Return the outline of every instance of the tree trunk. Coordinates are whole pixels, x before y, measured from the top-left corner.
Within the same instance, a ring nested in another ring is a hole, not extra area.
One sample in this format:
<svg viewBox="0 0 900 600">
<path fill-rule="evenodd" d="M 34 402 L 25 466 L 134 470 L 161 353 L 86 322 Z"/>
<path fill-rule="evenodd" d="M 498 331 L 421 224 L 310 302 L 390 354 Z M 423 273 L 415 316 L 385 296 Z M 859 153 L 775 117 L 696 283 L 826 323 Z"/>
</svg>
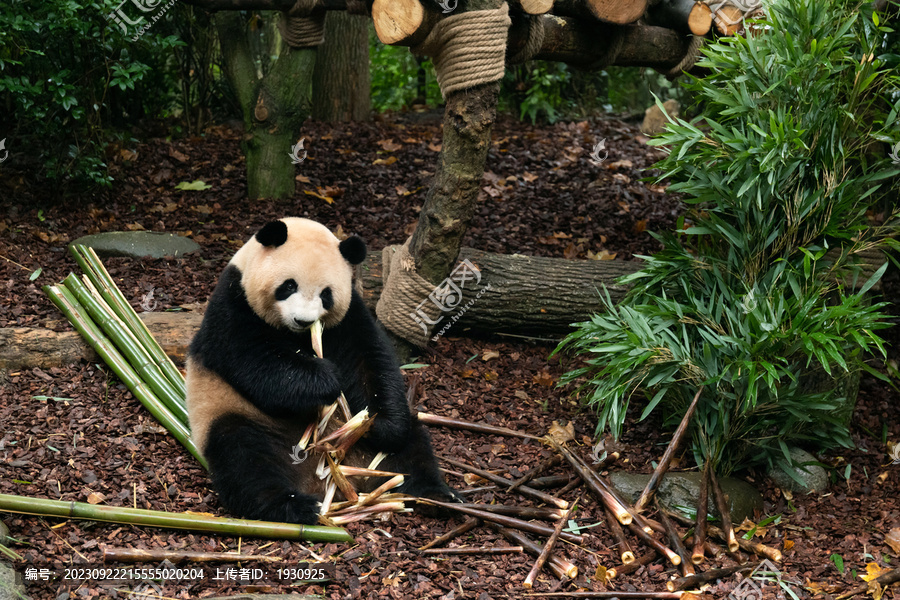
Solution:
<svg viewBox="0 0 900 600">
<path fill-rule="evenodd" d="M 627 290 L 616 283 L 616 278 L 635 272 L 642 264 L 638 262 L 610 261 L 580 261 L 552 258 L 494 254 L 463 248 L 459 258 L 469 260 L 481 270 L 481 280 L 477 286 L 465 289 L 463 299 L 456 308 L 443 314 L 435 332 L 452 323 L 447 335 L 486 334 L 503 333 L 561 338 L 571 330 L 570 323 L 588 319 L 591 314 L 602 310 L 599 293 L 605 286 L 614 302 L 619 300 Z M 69 364 L 81 359 L 97 360 L 96 354 L 77 333 L 24 328 L 0 329 L 0 369 L 47 368 Z M 203 320 L 201 312 L 152 312 L 139 315 L 165 352 L 180 364 L 184 363 L 187 347 Z M 373 312 L 382 288 L 382 252 L 371 252 L 363 266 L 363 299 Z M 460 310 L 471 301 L 471 305 L 466 311 Z"/>
<path fill-rule="evenodd" d="M 227 75 L 242 108 L 245 128 L 243 148 L 246 159 L 248 194 L 249 199 L 293 197 L 295 186 L 295 168 L 290 157 L 291 148 L 299 137 L 300 128 L 310 111 L 312 71 L 314 67 L 316 50 L 312 49 L 296 49 L 285 46 L 269 72 L 262 78 L 258 77 L 254 58 L 250 50 L 244 19 L 238 12 L 218 12 L 215 17 Z"/>
<path fill-rule="evenodd" d="M 418 274 L 432 283 L 438 283 L 447 277 L 456 262 L 462 240 L 475 209 L 487 154 L 491 141 L 491 133 L 500 86 L 498 82 L 450 93 L 446 100 L 443 121 L 443 142 L 434 179 L 425 199 L 410 245 L 410 254 L 414 258 Z M 499 8 L 500 0 L 471 0 L 466 7 L 471 11 Z"/>
<path fill-rule="evenodd" d="M 337 11 L 328 11 L 325 23 L 325 42 L 318 48 L 313 76 L 313 94 L 312 117 L 317 120 L 327 122 L 368 121 L 370 117 L 370 79 L 369 64 L 368 17 Z"/>
</svg>

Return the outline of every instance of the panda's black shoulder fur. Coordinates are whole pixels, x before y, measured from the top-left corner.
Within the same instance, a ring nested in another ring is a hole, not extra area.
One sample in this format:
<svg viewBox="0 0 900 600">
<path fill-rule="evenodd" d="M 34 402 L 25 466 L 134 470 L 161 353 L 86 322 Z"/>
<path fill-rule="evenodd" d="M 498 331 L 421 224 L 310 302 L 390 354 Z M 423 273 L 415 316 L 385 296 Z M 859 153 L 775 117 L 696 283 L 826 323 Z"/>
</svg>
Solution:
<svg viewBox="0 0 900 600">
<path fill-rule="evenodd" d="M 324 331 L 324 360 L 314 356 L 309 332 L 297 333 L 273 327 L 256 314 L 248 303 L 241 281 L 241 272 L 235 265 L 229 265 L 222 274 L 210 300 L 201 326 L 190 347 L 190 357 L 218 375 L 260 410 L 275 418 L 313 415 L 316 406 L 332 404 L 342 390 L 352 409 L 357 412 L 368 405 L 370 412 L 380 415 L 368 437 L 381 449 L 388 451 L 403 444 L 411 426 L 411 416 L 405 400 L 404 385 L 392 345 L 355 290 L 346 315 L 339 324 Z"/>
</svg>

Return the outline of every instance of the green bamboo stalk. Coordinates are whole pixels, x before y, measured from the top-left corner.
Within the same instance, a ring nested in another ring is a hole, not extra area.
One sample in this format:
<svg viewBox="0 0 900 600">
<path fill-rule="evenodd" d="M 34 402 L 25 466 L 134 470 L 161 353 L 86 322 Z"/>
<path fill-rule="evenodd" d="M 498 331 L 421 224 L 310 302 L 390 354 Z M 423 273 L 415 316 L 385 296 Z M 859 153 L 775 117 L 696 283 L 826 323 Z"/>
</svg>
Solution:
<svg viewBox="0 0 900 600">
<path fill-rule="evenodd" d="M 76 329 L 113 370 L 126 385 L 132 393 L 148 410 L 181 444 L 185 446 L 204 468 L 208 468 L 205 458 L 194 443 L 187 428 L 153 393 L 119 352 L 90 319 L 86 311 L 64 284 L 49 286 L 44 286 L 43 290 L 70 321 Z"/>
<path fill-rule="evenodd" d="M 352 536 L 342 528 L 216 517 L 192 513 L 171 513 L 160 511 L 98 505 L 79 502 L 32 498 L 14 495 L 0 494 L 0 511 L 48 517 L 59 517 L 115 523 L 197 531 L 226 535 L 280 539 L 300 539 L 317 542 L 353 542 Z"/>
<path fill-rule="evenodd" d="M 70 251 L 76 261 L 98 290 L 112 309 L 147 350 L 162 372 L 184 399 L 186 393 L 184 378 L 169 356 L 164 352 L 142 321 L 125 298 L 92 248 L 81 245 L 71 246 Z"/>
<path fill-rule="evenodd" d="M 98 325 L 137 372 L 142 380 L 150 387 L 153 392 L 183 424 L 188 425 L 188 416 L 185 406 L 179 399 L 179 394 L 160 371 L 140 343 L 116 316 L 101 298 L 94 297 L 86 286 L 71 272 L 63 283 L 75 296 L 79 302 L 87 311 L 94 323 Z"/>
</svg>

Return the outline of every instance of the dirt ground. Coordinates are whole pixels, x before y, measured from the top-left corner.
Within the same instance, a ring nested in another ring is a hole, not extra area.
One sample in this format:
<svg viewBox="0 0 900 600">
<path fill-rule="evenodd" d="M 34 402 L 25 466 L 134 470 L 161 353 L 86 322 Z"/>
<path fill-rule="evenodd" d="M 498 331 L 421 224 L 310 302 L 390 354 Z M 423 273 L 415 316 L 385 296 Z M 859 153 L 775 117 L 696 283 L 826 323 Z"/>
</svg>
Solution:
<svg viewBox="0 0 900 600">
<path fill-rule="evenodd" d="M 441 144 L 439 114 L 389 116 L 375 123 L 334 126 L 311 123 L 304 129 L 308 158 L 297 167 L 298 191 L 290 201 L 247 202 L 238 132 L 223 126 L 200 138 L 172 141 L 157 138 L 135 146 L 111 148 L 108 157 L 117 181 L 110 190 L 88 196 L 33 183 L 26 174 L 0 172 L 0 327 L 71 328 L 39 289 L 77 268 L 66 252 L 66 244 L 80 235 L 99 231 L 141 229 L 185 234 L 201 244 L 202 252 L 179 259 L 109 259 L 105 264 L 135 307 L 151 289 L 159 311 L 206 300 L 224 264 L 240 244 L 269 219 L 287 215 L 306 216 L 365 238 L 371 250 L 403 241 L 415 225 Z M 334 563 L 334 575 L 325 583 L 297 583 L 290 580 L 214 581 L 210 578 L 165 582 L 160 590 L 147 586 L 32 580 L 26 585 L 31 598 L 125 598 L 135 590 L 175 598 L 196 598 L 242 591 L 305 592 L 332 598 L 499 598 L 524 596 L 523 582 L 535 559 L 527 554 L 427 557 L 415 550 L 463 520 L 403 514 L 348 526 L 356 541 L 353 545 L 234 538 L 152 528 L 5 514 L 3 518 L 16 541 L 9 546 L 25 560 L 16 566 L 46 568 L 58 576 L 68 566 L 103 566 L 104 548 L 170 549 L 241 552 L 282 558 L 282 563 L 244 563 L 241 567 L 274 569 L 306 563 Z M 464 245 L 490 251 L 559 257 L 632 259 L 657 248 L 649 232 L 672 228 L 682 208 L 677 198 L 643 177 L 659 155 L 630 123 L 609 120 L 536 127 L 501 118 L 496 127 L 479 207 Z M 82 363 L 50 369 L 5 373 L 0 381 L 0 493 L 179 512 L 190 511 L 224 515 L 204 471 L 153 419 L 104 365 Z M 780 515 L 778 523 L 757 531 L 756 540 L 782 550 L 781 589 L 771 583 L 757 597 L 828 597 L 859 583 L 869 564 L 896 569 L 899 553 L 885 541 L 891 529 L 900 527 L 900 465 L 892 465 L 885 441 L 900 442 L 897 390 L 864 376 L 852 428 L 856 449 L 825 455 L 833 481 L 826 494 L 787 498 L 759 473 L 743 474 L 765 497 L 764 517 Z M 428 412 L 543 434 L 553 422 L 573 422 L 577 440 L 593 440 L 595 419 L 555 384 L 572 359 L 547 359 L 555 344 L 539 340 L 458 338 L 452 330 L 416 360 L 428 366 L 406 372 L 421 377 L 419 408 Z M 546 571 L 538 577 L 534 592 L 571 592 L 579 590 L 661 591 L 678 570 L 660 560 L 606 583 L 597 568 L 617 566 L 618 551 L 602 520 L 602 508 L 591 495 L 583 495 L 575 518 L 586 541 L 580 546 L 562 543 L 558 551 L 579 568 L 575 580 L 560 581 Z M 432 428 L 436 453 L 516 478 L 551 453 L 534 441 Z M 648 473 L 670 439 L 657 421 L 630 422 L 615 447 L 624 457 L 614 468 Z M 462 477 L 450 467 L 447 481 L 473 502 L 534 505 L 531 501 Z M 450 546 L 508 546 L 507 541 L 487 527 L 478 527 L 452 542 Z M 703 590 L 709 598 L 726 598 L 742 580 L 731 575 Z M 704 569 L 761 560 L 741 553 L 706 561 Z M 603 139 L 610 156 L 599 166 L 589 162 L 590 148 Z M 203 191 L 176 191 L 176 184 L 199 180 L 212 187 Z M 585 492 L 580 487 L 563 496 L 572 501 Z M 890 279 L 885 287 L 890 298 L 898 283 Z M 578 451 L 589 459 L 589 445 Z"/>
</svg>

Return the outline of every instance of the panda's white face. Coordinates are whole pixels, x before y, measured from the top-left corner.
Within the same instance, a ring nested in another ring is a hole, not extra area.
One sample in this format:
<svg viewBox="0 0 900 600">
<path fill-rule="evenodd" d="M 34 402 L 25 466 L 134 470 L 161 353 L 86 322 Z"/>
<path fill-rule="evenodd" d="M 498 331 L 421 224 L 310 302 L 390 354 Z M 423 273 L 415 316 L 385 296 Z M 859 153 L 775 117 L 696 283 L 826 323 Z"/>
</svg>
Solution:
<svg viewBox="0 0 900 600">
<path fill-rule="evenodd" d="M 301 289 L 296 280 L 292 278 L 281 283 L 276 290 L 274 295 L 276 302 L 275 307 L 280 313 L 280 321 L 289 329 L 298 332 L 308 329 L 314 321 L 324 318 L 334 305 L 332 287 L 309 286 L 305 289 Z"/>
<path fill-rule="evenodd" d="M 358 238 L 352 237 L 342 243 L 323 225 L 306 219 L 285 218 L 265 226 L 235 254 L 231 261 L 242 273 L 241 283 L 248 302 L 254 312 L 272 326 L 301 333 L 319 319 L 327 329 L 337 324 L 345 317 L 352 298 L 352 265 L 361 262 L 365 256 L 365 244 Z"/>
</svg>

